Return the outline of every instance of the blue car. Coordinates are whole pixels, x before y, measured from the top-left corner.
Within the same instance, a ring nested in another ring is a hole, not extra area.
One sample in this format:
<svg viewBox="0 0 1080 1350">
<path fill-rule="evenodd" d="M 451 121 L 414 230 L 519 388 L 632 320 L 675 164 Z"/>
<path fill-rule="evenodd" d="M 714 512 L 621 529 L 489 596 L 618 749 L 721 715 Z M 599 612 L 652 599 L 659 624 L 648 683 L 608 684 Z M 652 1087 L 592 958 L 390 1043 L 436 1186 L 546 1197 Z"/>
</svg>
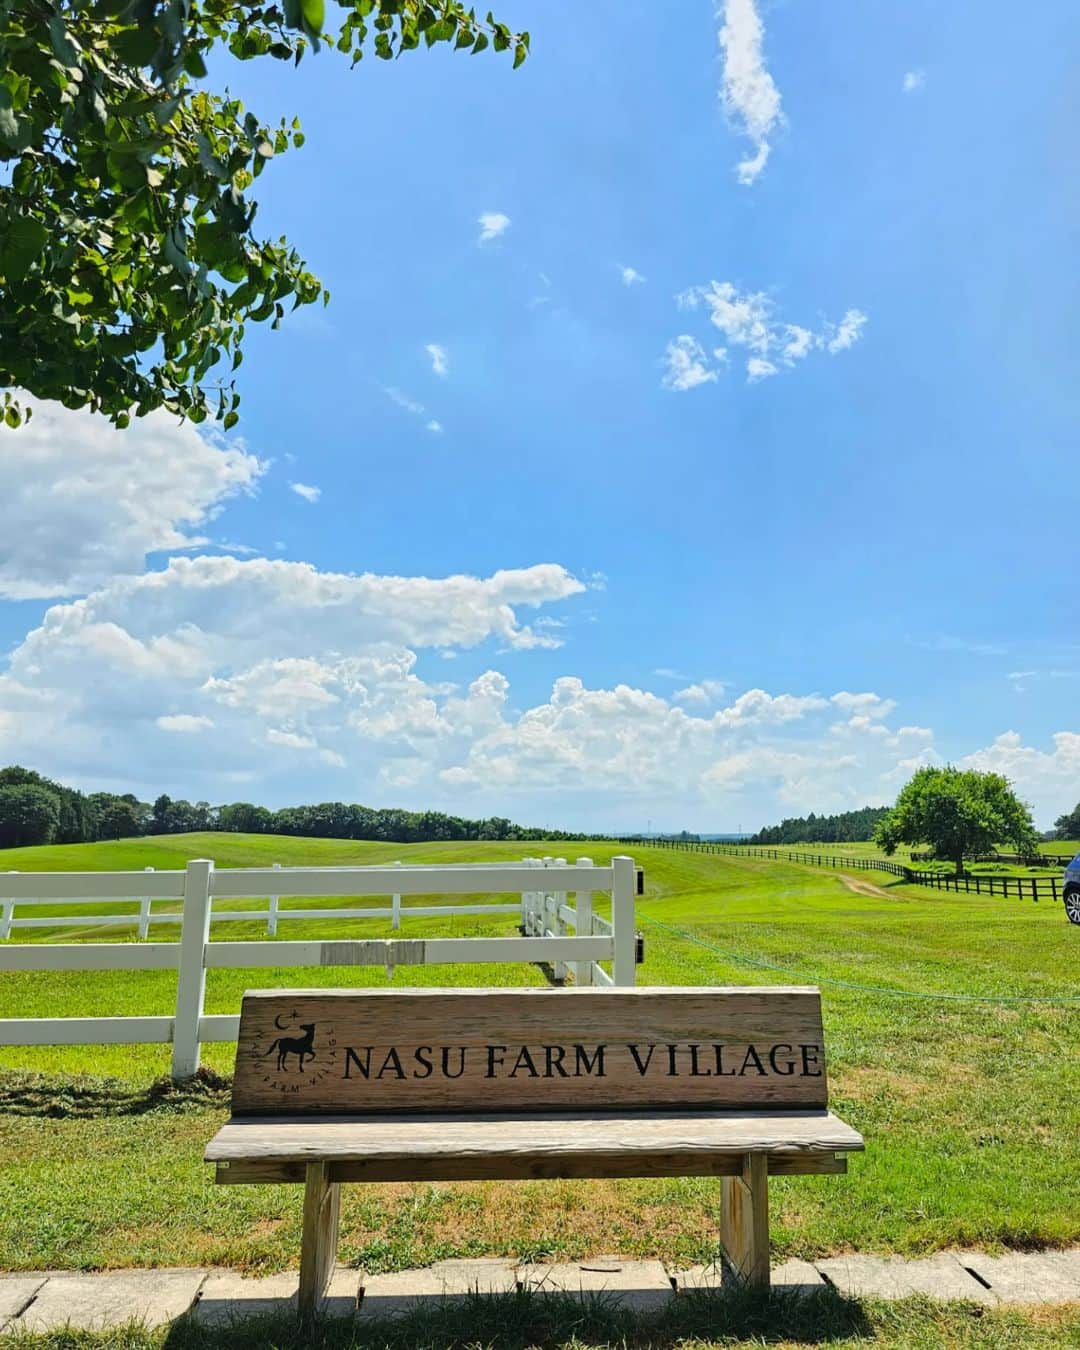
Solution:
<svg viewBox="0 0 1080 1350">
<path fill-rule="evenodd" d="M 1073 924 L 1080 924 L 1080 854 L 1078 854 L 1065 870 L 1063 890 L 1066 915 Z"/>
</svg>

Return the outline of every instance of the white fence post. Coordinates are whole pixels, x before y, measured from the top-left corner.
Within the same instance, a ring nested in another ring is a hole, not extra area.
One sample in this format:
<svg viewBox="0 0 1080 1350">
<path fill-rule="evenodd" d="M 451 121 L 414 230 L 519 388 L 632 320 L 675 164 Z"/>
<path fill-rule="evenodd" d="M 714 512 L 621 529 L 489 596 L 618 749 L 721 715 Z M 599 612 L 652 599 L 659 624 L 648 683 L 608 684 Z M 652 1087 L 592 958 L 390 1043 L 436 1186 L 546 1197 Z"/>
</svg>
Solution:
<svg viewBox="0 0 1080 1350">
<path fill-rule="evenodd" d="M 274 895 L 269 897 L 269 908 L 267 920 L 267 932 L 268 936 L 276 936 L 278 928 L 279 895 Z M 280 863 L 274 862 L 272 866 L 274 870 L 280 871 L 282 866 Z"/>
<path fill-rule="evenodd" d="M 614 945 L 613 977 L 615 986 L 634 986 L 636 977 L 636 950 L 635 907 L 636 873 L 633 859 L 626 856 L 612 857 L 613 880 L 612 887 L 612 918 Z"/>
<path fill-rule="evenodd" d="M 575 896 L 575 935 L 580 936 L 592 936 L 592 903 L 593 897 L 591 891 L 578 891 Z M 577 961 L 575 965 L 575 983 L 579 986 L 593 985 L 591 961 Z M 593 866 L 592 858 L 582 857 L 576 860 L 578 866 Z"/>
<path fill-rule="evenodd" d="M 401 895 L 396 893 L 392 897 L 392 920 L 391 924 L 393 932 L 399 930 L 401 921 Z M 396 860 L 394 866 L 401 867 L 401 860 Z"/>
<path fill-rule="evenodd" d="M 150 917 L 151 899 L 143 896 L 140 900 L 138 931 L 138 937 L 145 940 L 148 936 Z M 147 872 L 154 872 L 153 866 L 148 866 L 143 869 Z"/>
<path fill-rule="evenodd" d="M 553 919 L 552 932 L 554 936 L 559 937 L 566 935 L 566 928 L 563 917 L 562 912 L 568 898 L 568 893 L 557 889 L 553 894 Z M 565 982 L 568 968 L 565 962 L 557 960 L 553 964 L 553 977 L 559 983 Z M 567 866 L 565 858 L 559 857 L 554 860 L 554 865 L 557 869 Z"/>
<path fill-rule="evenodd" d="M 15 901 L 10 899 L 4 901 L 0 909 L 0 940 L 10 937 Z M 17 869 L 10 869 L 9 875 L 17 875 Z"/>
<path fill-rule="evenodd" d="M 176 1007 L 173 1030 L 172 1078 L 178 1080 L 192 1076 L 199 1068 L 199 1024 L 203 1013 L 205 989 L 205 949 L 209 941 L 211 909 L 210 885 L 214 864 L 210 859 L 190 860 L 186 868 Z"/>
</svg>

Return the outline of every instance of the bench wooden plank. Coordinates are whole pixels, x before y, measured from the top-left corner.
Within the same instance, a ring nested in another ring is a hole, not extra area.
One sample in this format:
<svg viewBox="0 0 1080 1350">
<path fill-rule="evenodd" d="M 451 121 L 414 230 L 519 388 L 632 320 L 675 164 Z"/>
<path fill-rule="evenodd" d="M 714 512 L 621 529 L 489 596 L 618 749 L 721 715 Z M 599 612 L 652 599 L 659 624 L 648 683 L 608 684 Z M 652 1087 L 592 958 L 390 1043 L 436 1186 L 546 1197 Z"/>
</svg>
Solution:
<svg viewBox="0 0 1080 1350">
<path fill-rule="evenodd" d="M 862 1151 L 864 1141 L 856 1131 L 828 1111 L 779 1111 L 626 1113 L 481 1114 L 442 1116 L 304 1117 L 233 1117 L 209 1143 L 204 1156 L 207 1162 L 244 1161 L 300 1162 L 349 1160 L 418 1163 L 426 1159 L 521 1159 L 592 1157 L 686 1156 L 760 1152 L 775 1155 Z"/>
<path fill-rule="evenodd" d="M 370 1161 L 364 1160 L 331 1161 L 326 1164 L 328 1180 L 338 1183 L 505 1181 L 549 1179 L 622 1178 L 696 1176 L 719 1177 L 741 1175 L 745 1154 L 696 1154 L 674 1155 L 641 1153 L 632 1155 L 585 1155 L 506 1159 L 476 1157 Z M 305 1184 L 309 1163 L 265 1161 L 243 1162 L 218 1162 L 215 1177 L 216 1184 Z M 769 1176 L 841 1175 L 847 1171 L 847 1158 L 829 1153 L 766 1154 Z"/>
<path fill-rule="evenodd" d="M 326 1113 L 517 1111 L 762 1107 L 825 1108 L 828 1099 L 819 991 L 805 988 L 587 988 L 488 991 L 484 989 L 269 991 L 246 993 L 242 1007 L 233 1096 L 233 1114 Z"/>
</svg>

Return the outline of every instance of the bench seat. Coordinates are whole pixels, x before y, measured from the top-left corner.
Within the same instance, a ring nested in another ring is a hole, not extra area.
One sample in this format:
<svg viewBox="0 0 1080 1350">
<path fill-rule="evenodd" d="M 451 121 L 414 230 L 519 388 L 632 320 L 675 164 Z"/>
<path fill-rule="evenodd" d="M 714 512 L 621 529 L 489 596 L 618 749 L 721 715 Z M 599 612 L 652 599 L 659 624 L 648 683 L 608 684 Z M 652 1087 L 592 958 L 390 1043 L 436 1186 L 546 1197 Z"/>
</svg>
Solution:
<svg viewBox="0 0 1080 1350">
<path fill-rule="evenodd" d="M 766 1154 L 770 1174 L 783 1175 L 843 1172 L 846 1163 L 835 1155 L 864 1149 L 862 1136 L 828 1110 L 768 1110 L 764 1111 L 570 1112 L 546 1114 L 486 1114 L 425 1115 L 233 1117 L 206 1146 L 205 1159 L 216 1164 L 219 1183 L 304 1182 L 308 1162 L 329 1164 L 329 1181 L 437 1181 L 550 1177 L 738 1175 L 746 1154 Z"/>
</svg>

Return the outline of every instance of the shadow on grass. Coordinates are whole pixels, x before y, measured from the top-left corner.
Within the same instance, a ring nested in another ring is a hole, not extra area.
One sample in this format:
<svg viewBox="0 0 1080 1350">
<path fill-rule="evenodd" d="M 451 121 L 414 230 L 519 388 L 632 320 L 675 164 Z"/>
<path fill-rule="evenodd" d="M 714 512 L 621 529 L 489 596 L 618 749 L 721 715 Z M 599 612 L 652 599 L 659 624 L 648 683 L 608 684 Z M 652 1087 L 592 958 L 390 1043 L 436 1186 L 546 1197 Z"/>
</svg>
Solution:
<svg viewBox="0 0 1080 1350">
<path fill-rule="evenodd" d="M 749 1340 L 759 1345 L 782 1341 L 813 1344 L 873 1334 L 859 1304 L 828 1290 L 810 1295 L 695 1292 L 673 1298 L 654 1315 L 626 1311 L 607 1295 L 566 1296 L 526 1292 L 453 1298 L 394 1317 L 376 1320 L 328 1319 L 305 1331 L 292 1318 L 256 1319 L 210 1328 L 188 1319 L 174 1325 L 162 1343 L 163 1350 L 250 1350 L 271 1346 L 279 1350 L 363 1350 L 366 1346 L 389 1350 L 474 1350 L 478 1347 L 518 1350 L 564 1347 L 675 1347 L 692 1341 Z"/>
<path fill-rule="evenodd" d="M 681 1293 L 654 1316 L 622 1310 L 606 1295 L 579 1297 L 526 1293 L 457 1298 L 392 1319 L 356 1321 L 349 1317 L 323 1319 L 307 1331 L 298 1326 L 294 1315 L 251 1317 L 226 1325 L 204 1326 L 190 1316 L 156 1332 L 135 1324 L 100 1332 L 70 1330 L 38 1335 L 14 1333 L 2 1338 L 3 1350 L 681 1350 L 718 1350 L 722 1347 L 851 1347 L 903 1347 L 907 1350 L 1059 1350 L 1065 1346 L 1080 1346 L 1080 1310 L 1075 1306 L 1056 1310 L 989 1309 L 977 1304 L 935 1302 L 921 1297 L 889 1303 L 854 1301 L 828 1288 L 805 1296 L 781 1291 L 764 1297 L 746 1291 Z"/>
<path fill-rule="evenodd" d="M 131 1083 L 117 1079 L 80 1078 L 68 1080 L 30 1073 L 7 1073 L 0 1077 L 0 1114 L 53 1119 L 139 1116 L 157 1110 L 180 1111 L 193 1108 L 228 1107 L 231 1081 L 204 1066 L 191 1078 L 179 1084 L 166 1077 L 159 1078 L 147 1085 Z"/>
</svg>

